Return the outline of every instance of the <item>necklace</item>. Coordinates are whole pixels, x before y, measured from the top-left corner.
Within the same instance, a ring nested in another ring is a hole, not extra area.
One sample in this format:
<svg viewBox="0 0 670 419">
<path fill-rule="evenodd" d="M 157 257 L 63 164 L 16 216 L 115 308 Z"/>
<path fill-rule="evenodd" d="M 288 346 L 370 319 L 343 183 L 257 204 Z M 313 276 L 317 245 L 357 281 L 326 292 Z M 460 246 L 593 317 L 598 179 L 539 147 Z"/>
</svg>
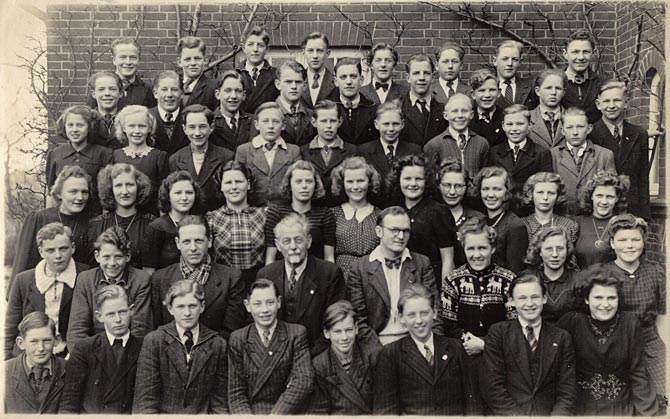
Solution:
<svg viewBox="0 0 670 419">
<path fill-rule="evenodd" d="M 592 220 L 597 239 L 594 243 L 595 247 L 599 249 L 603 247 L 605 243 L 602 239 L 605 234 L 604 227 L 602 227 L 603 231 L 602 235 L 598 233 L 599 227 L 596 225 L 595 218 L 592 218 Z"/>
<path fill-rule="evenodd" d="M 133 216 L 130 222 L 126 228 L 123 230 L 127 233 L 129 229 L 132 225 L 135 220 L 135 219 L 137 215 L 137 211 Z M 115 225 L 118 227 L 120 227 L 118 221 L 117 215 L 115 211 L 114 215 L 115 221 Z"/>
<path fill-rule="evenodd" d="M 496 221 L 490 226 L 494 228 L 500 223 L 505 213 L 505 211 L 503 211 L 496 217 L 498 217 Z"/>
<path fill-rule="evenodd" d="M 602 331 L 596 326 L 592 317 L 589 317 L 590 322 L 589 323 L 592 330 L 596 336 L 598 342 L 603 346 L 611 336 L 616 328 L 620 317 L 620 313 L 616 312 L 614 320 L 608 329 L 604 331 Z"/>
</svg>

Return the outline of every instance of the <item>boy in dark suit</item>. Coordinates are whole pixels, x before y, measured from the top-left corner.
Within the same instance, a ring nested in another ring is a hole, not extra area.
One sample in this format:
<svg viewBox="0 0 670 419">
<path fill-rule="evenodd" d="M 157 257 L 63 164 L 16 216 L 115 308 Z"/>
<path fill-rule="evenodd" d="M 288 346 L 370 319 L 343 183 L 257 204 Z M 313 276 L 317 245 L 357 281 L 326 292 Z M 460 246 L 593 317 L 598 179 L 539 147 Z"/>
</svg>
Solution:
<svg viewBox="0 0 670 419">
<path fill-rule="evenodd" d="M 590 67 L 591 60 L 594 52 L 594 40 L 589 31 L 585 29 L 581 29 L 571 33 L 566 42 L 566 46 L 563 50 L 563 54 L 568 64 L 565 73 L 568 81 L 565 87 L 565 93 L 561 102 L 563 108 L 577 107 L 585 111 L 588 119 L 588 124 L 593 124 L 601 118 L 601 113 L 597 108 L 595 103 L 602 81 L 597 73 L 592 71 Z"/>
<path fill-rule="evenodd" d="M 374 45 L 367 58 L 368 65 L 371 69 L 373 74 L 371 82 L 361 88 L 361 93 L 376 104 L 381 104 L 394 99 L 402 99 L 408 94 L 408 87 L 403 81 L 397 80 L 393 81 L 393 72 L 399 60 L 398 54 L 391 44 L 379 43 Z"/>
<path fill-rule="evenodd" d="M 435 55 L 437 63 L 439 78 L 432 82 L 432 90 L 437 100 L 442 103 L 446 103 L 448 99 L 456 93 L 462 93 L 470 97 L 472 89 L 460 79 L 460 73 L 466 51 L 459 45 L 451 42 L 447 42 L 440 46 Z"/>
<path fill-rule="evenodd" d="M 265 56 L 269 48 L 270 37 L 267 31 L 263 28 L 255 25 L 243 39 L 242 46 L 242 50 L 245 54 L 245 58 L 239 65 L 237 69 L 245 78 L 248 89 L 246 92 L 246 98 L 243 104 L 243 112 L 251 114 L 254 114 L 259 106 L 266 102 L 274 101 L 279 95 L 279 91 L 276 87 L 275 83 L 276 75 L 276 68 L 272 67 L 266 59 L 265 61 Z"/>
<path fill-rule="evenodd" d="M 224 147 L 234 152 L 239 145 L 249 142 L 250 138 L 250 132 L 252 128 L 252 115 L 246 113 L 241 110 L 241 106 L 245 99 L 248 88 L 246 81 L 241 73 L 234 71 L 227 71 L 222 75 L 216 94 L 219 101 L 219 106 L 214 112 L 214 131 L 211 136 L 210 141 L 217 146 Z"/>
<path fill-rule="evenodd" d="M 205 293 L 203 287 L 196 281 L 185 279 L 176 282 L 169 288 L 163 301 L 174 321 L 148 334 L 144 339 L 138 363 L 135 394 L 132 409 L 134 414 L 228 414 L 228 370 L 226 341 L 218 334 L 198 322 L 205 307 Z"/>
<path fill-rule="evenodd" d="M 57 340 L 55 333 L 55 323 L 43 312 L 36 311 L 27 315 L 18 325 L 19 335 L 16 340 L 17 345 L 23 352 L 19 356 L 8 361 L 4 364 L 5 378 L 5 393 L 4 398 L 5 412 L 12 414 L 56 414 L 63 391 L 66 361 L 51 354 Z"/>
<path fill-rule="evenodd" d="M 628 106 L 627 90 L 624 83 L 616 81 L 608 81 L 600 89 L 599 95 L 595 104 L 602 113 L 602 118 L 594 124 L 590 136 L 594 143 L 609 149 L 614 153 L 615 162 L 617 173 L 630 176 L 631 185 L 636 185 L 628 191 L 627 199 L 629 212 L 646 219 L 650 219 L 649 190 L 649 135 L 645 129 L 625 121 L 625 111 Z"/>
<path fill-rule="evenodd" d="M 503 116 L 501 110 L 496 107 L 496 100 L 500 97 L 500 92 L 496 75 L 487 69 L 479 69 L 474 72 L 470 79 L 470 85 L 473 90 L 472 95 L 475 104 L 473 117 L 469 124 L 469 128 L 477 134 L 485 138 L 491 147 L 505 141 L 505 135 L 502 129 L 502 124 Z"/>
<path fill-rule="evenodd" d="M 513 104 L 519 104 L 524 105 L 529 109 L 533 109 L 539 104 L 538 99 L 533 90 L 533 82 L 532 78 L 523 78 L 517 75 L 518 68 L 521 62 L 522 50 L 523 45 L 517 41 L 505 40 L 497 46 L 493 63 L 496 69 L 499 84 L 500 94 L 497 100 L 497 104 L 500 109 L 504 109 Z"/>
<path fill-rule="evenodd" d="M 324 34 L 320 32 L 312 32 L 303 39 L 301 46 L 304 59 L 307 65 L 307 87 L 302 91 L 301 100 L 303 105 L 309 109 L 313 109 L 317 103 L 329 97 L 335 89 L 334 76 L 332 72 L 327 68 L 325 64 L 330 54 L 330 45 L 328 37 Z"/>
<path fill-rule="evenodd" d="M 108 285 L 97 291 L 95 297 L 96 310 L 94 315 L 104 325 L 105 331 L 95 336 L 84 339 L 74 345 L 67 365 L 64 390 L 58 413 L 77 414 L 81 413 L 92 414 L 131 414 L 133 402 L 137 363 L 142 343 L 141 339 L 132 336 L 129 329 L 132 312 L 125 289 L 118 285 Z"/>
<path fill-rule="evenodd" d="M 409 94 L 405 94 L 402 98 L 402 113 L 406 122 L 400 136 L 400 141 L 417 144 L 422 147 L 427 141 L 444 131 L 447 127 L 447 122 L 443 117 L 444 103 L 437 101 L 430 87 L 435 69 L 433 61 L 426 54 L 414 54 L 407 62 L 408 73 L 407 78 L 409 85 Z"/>
<path fill-rule="evenodd" d="M 155 78 L 153 92 L 158 104 L 149 110 L 156 122 L 156 132 L 154 133 L 155 147 L 166 152 L 171 156 L 180 149 L 188 145 L 189 141 L 184 132 L 183 127 L 182 115 L 180 111 L 182 103 L 181 99 L 182 95 L 181 81 L 179 76 L 176 72 L 169 70 L 160 72 Z"/>
<path fill-rule="evenodd" d="M 469 374 L 469 360 L 458 340 L 434 334 L 432 329 L 434 321 L 437 317 L 435 309 L 435 294 L 421 285 L 412 284 L 400 291 L 397 306 L 399 318 L 408 330 L 409 335 L 384 347 L 379 355 L 374 374 L 373 411 L 374 415 L 455 415 L 476 414 L 475 393 Z"/>
<path fill-rule="evenodd" d="M 91 90 L 91 96 L 95 101 L 94 107 L 100 114 L 101 118 L 97 132 L 90 133 L 90 143 L 104 146 L 113 149 L 118 149 L 124 146 L 116 137 L 114 125 L 115 119 L 119 109 L 118 105 L 123 85 L 121 79 L 116 73 L 108 71 L 100 71 L 92 75 L 89 81 L 89 85 Z"/>
<path fill-rule="evenodd" d="M 277 317 L 282 301 L 275 283 L 267 279 L 260 278 L 253 283 L 244 302 L 246 308 L 255 322 L 234 332 L 230 337 L 229 392 L 230 410 L 232 414 L 266 414 L 283 415 L 303 413 L 314 384 L 314 374 L 310 360 L 307 333 L 303 326 L 279 321 Z"/>
<path fill-rule="evenodd" d="M 217 86 L 217 81 L 204 74 L 207 63 L 206 54 L 206 45 L 201 38 L 192 36 L 187 36 L 180 39 L 177 45 L 177 64 L 182 70 L 183 77 L 182 86 L 182 104 L 184 108 L 194 104 L 199 104 L 208 107 L 212 112 L 218 106 L 218 102 L 215 93 Z"/>
<path fill-rule="evenodd" d="M 481 394 L 495 416 L 574 416 L 576 399 L 575 355 L 570 334 L 542 320 L 541 314 L 543 307 L 547 300 L 546 287 L 543 281 L 534 275 L 527 274 L 514 279 L 509 288 L 510 303 L 516 308 L 518 319 L 497 323 L 489 329 L 487 343 L 484 350 L 480 375 Z"/>
</svg>

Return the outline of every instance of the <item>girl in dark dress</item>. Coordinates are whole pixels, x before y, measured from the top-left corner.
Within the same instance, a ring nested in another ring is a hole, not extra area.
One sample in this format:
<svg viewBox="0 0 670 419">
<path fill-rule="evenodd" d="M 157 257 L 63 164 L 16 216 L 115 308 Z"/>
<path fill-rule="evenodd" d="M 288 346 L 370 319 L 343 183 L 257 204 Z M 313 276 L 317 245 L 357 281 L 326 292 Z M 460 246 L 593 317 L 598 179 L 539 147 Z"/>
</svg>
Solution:
<svg viewBox="0 0 670 419">
<path fill-rule="evenodd" d="M 566 313 L 556 325 L 572 334 L 576 358 L 577 393 L 576 414 L 582 416 L 651 416 L 657 414 L 658 408 L 655 391 L 645 360 L 643 332 L 635 315 L 621 310 L 621 300 L 625 277 L 611 266 L 596 263 L 579 275 L 576 287 L 576 293 L 579 302 L 588 308 L 585 313 L 576 312 Z"/>
</svg>

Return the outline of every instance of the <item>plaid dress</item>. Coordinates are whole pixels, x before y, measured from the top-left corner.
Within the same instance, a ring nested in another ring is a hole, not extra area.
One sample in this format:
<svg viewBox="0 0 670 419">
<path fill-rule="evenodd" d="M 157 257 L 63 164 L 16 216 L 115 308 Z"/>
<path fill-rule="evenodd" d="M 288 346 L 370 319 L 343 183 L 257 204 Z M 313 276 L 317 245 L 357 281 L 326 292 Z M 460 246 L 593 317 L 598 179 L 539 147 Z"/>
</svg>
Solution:
<svg viewBox="0 0 670 419">
<path fill-rule="evenodd" d="M 265 241 L 264 230 L 266 218 L 266 207 L 249 207 L 240 211 L 231 210 L 225 205 L 218 209 L 207 213 L 207 219 L 213 235 L 213 256 L 215 261 L 237 269 L 244 270 L 263 266 L 265 251 Z"/>
</svg>

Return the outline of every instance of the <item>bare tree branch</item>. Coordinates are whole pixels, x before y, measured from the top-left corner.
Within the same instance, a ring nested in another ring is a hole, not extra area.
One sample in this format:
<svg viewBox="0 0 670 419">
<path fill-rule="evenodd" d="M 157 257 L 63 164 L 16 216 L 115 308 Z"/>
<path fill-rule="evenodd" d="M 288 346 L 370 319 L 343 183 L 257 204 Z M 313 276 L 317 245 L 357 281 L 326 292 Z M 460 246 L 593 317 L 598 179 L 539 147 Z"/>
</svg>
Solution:
<svg viewBox="0 0 670 419">
<path fill-rule="evenodd" d="M 631 78 L 633 74 L 637 70 L 640 58 L 640 54 L 642 45 L 642 37 L 643 29 L 644 15 L 641 15 L 637 23 L 637 28 L 636 41 L 635 52 L 633 56 L 635 58 L 631 64 L 627 73 L 628 77 Z"/>
<path fill-rule="evenodd" d="M 225 54 L 215 61 L 211 62 L 207 66 L 205 71 L 208 71 L 229 59 L 235 56 L 241 49 L 240 44 L 236 42 L 231 51 Z M 241 33 L 243 37 L 248 31 L 254 19 L 258 9 L 259 3 L 253 4 L 253 6 L 249 14 L 246 18 L 246 23 Z"/>
</svg>

